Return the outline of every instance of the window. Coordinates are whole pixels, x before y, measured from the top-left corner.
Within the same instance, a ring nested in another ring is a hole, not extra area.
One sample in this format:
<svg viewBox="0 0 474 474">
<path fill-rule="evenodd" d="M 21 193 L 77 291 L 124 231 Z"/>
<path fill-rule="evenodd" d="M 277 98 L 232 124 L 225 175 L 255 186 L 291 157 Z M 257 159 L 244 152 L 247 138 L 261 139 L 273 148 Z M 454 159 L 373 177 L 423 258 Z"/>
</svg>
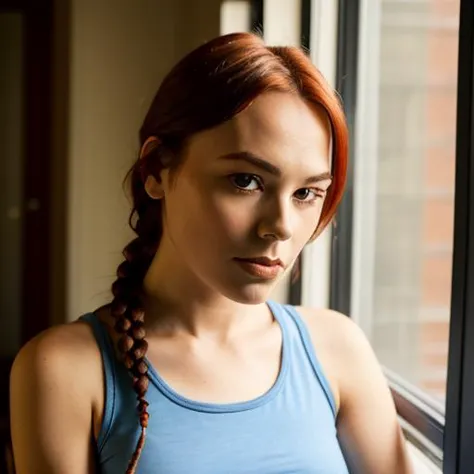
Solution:
<svg viewBox="0 0 474 474">
<path fill-rule="evenodd" d="M 356 124 L 354 183 L 354 216 L 352 294 L 351 314 L 364 328 L 381 363 L 444 405 L 446 389 L 453 244 L 457 71 L 459 0 L 430 0 L 403 2 L 392 0 L 369 0 L 362 2 L 359 57 L 358 104 Z"/>
<path fill-rule="evenodd" d="M 364 329 L 386 371 L 405 434 L 412 443 L 409 447 L 433 462 L 447 474 L 469 474 L 474 464 L 474 453 L 471 446 L 474 433 L 474 380 L 471 375 L 474 362 L 474 273 L 473 251 L 474 197 L 471 185 L 474 179 L 473 131 L 474 89 L 474 4 L 469 0 L 339 0 L 338 88 L 343 98 L 352 138 L 351 161 L 347 191 L 339 212 L 331 256 L 331 306 L 351 315 Z"/>
</svg>

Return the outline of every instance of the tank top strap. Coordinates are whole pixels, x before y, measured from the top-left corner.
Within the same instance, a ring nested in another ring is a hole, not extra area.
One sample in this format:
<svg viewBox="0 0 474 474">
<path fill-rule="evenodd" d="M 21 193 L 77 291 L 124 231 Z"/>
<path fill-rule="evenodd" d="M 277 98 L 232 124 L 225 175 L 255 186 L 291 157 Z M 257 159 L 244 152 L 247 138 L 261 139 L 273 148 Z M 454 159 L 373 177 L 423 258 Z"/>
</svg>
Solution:
<svg viewBox="0 0 474 474">
<path fill-rule="evenodd" d="M 104 395 L 104 409 L 101 429 L 97 441 L 98 454 L 100 454 L 106 442 L 110 432 L 115 411 L 116 399 L 116 386 L 117 382 L 116 361 L 113 343 L 109 333 L 104 325 L 99 319 L 96 313 L 87 313 L 79 318 L 79 320 L 87 322 L 91 327 L 101 354 L 103 366 L 104 382 L 105 386 Z"/>
<path fill-rule="evenodd" d="M 324 373 L 323 368 L 318 358 L 306 324 L 295 307 L 291 305 L 272 302 L 268 302 L 269 306 L 282 328 L 282 331 L 288 335 L 287 340 L 293 340 L 292 351 L 291 364 L 297 364 L 302 357 L 306 358 L 309 362 L 318 381 L 327 399 L 334 416 L 337 416 L 335 400 L 327 378 Z"/>
<path fill-rule="evenodd" d="M 281 328 L 282 333 L 284 342 L 289 339 L 289 335 L 290 329 L 288 325 L 288 318 L 285 310 L 285 306 L 277 302 L 269 299 L 266 303 L 271 311 L 272 315 L 279 324 Z"/>
</svg>

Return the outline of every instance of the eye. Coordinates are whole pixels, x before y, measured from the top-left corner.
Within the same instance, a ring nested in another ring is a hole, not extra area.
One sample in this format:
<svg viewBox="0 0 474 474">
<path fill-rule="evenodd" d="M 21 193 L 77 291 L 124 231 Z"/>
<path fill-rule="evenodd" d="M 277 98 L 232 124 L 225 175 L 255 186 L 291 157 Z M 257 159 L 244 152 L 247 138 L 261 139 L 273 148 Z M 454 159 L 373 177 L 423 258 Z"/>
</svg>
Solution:
<svg viewBox="0 0 474 474">
<path fill-rule="evenodd" d="M 235 174 L 230 176 L 230 180 L 234 186 L 242 190 L 249 191 L 253 191 L 257 190 L 261 188 L 261 183 L 260 179 L 256 176 L 251 174 L 246 174 L 241 173 Z"/>
<path fill-rule="evenodd" d="M 294 195 L 295 195 L 296 199 L 301 202 L 311 202 L 315 200 L 316 198 L 320 197 L 324 197 L 325 192 L 322 190 L 310 188 L 302 188 L 298 190 L 297 190 Z"/>
</svg>

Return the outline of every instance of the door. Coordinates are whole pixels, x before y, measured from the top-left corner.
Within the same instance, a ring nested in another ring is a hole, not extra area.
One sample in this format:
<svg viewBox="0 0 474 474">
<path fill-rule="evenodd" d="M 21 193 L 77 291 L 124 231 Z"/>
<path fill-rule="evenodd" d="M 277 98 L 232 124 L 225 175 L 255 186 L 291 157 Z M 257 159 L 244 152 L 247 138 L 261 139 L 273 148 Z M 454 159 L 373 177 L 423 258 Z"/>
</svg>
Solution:
<svg viewBox="0 0 474 474">
<path fill-rule="evenodd" d="M 9 374 L 12 362 L 19 349 L 26 341 L 49 325 L 50 299 L 50 202 L 52 98 L 52 5 L 51 1 L 17 0 L 0 0 L 0 249 L 0 441 L 4 447 L 9 437 L 8 409 L 9 403 Z M 5 472 L 3 456 L 1 456 L 0 472 Z"/>
</svg>

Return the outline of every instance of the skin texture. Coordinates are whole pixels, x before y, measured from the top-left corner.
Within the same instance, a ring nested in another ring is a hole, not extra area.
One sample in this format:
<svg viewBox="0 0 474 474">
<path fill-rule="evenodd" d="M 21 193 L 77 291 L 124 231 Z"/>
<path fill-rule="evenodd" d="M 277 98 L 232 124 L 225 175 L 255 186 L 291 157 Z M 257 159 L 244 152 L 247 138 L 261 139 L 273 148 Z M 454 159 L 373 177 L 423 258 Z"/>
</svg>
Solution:
<svg viewBox="0 0 474 474">
<path fill-rule="evenodd" d="M 192 137 L 187 146 L 182 166 L 172 177 L 167 170 L 146 180 L 146 188 L 149 196 L 164 201 L 164 234 L 157 253 L 145 278 L 148 358 L 169 384 L 184 396 L 205 402 L 228 403 L 252 399 L 267 391 L 278 376 L 281 354 L 281 331 L 264 303 L 279 279 L 262 280 L 245 273 L 233 258 L 265 256 L 281 259 L 287 272 L 316 229 L 330 179 L 313 179 L 330 172 L 330 134 L 327 120 L 321 111 L 312 109 L 296 94 L 266 93 L 231 121 Z M 89 327 L 83 323 L 73 323 L 48 330 L 28 343 L 19 354 L 13 367 L 11 383 L 13 445 L 18 474 L 93 474 L 93 445 L 99 431 L 104 404 L 102 371 L 100 355 Z M 392 399 L 376 359 L 364 335 L 350 319 L 332 311 L 300 308 L 334 395 L 338 409 L 337 425 L 341 445 L 352 473 L 403 474 L 411 472 Z M 269 171 L 230 154 L 248 152 L 280 170 Z M 112 325 L 108 309 L 98 311 L 105 324 Z"/>
</svg>

